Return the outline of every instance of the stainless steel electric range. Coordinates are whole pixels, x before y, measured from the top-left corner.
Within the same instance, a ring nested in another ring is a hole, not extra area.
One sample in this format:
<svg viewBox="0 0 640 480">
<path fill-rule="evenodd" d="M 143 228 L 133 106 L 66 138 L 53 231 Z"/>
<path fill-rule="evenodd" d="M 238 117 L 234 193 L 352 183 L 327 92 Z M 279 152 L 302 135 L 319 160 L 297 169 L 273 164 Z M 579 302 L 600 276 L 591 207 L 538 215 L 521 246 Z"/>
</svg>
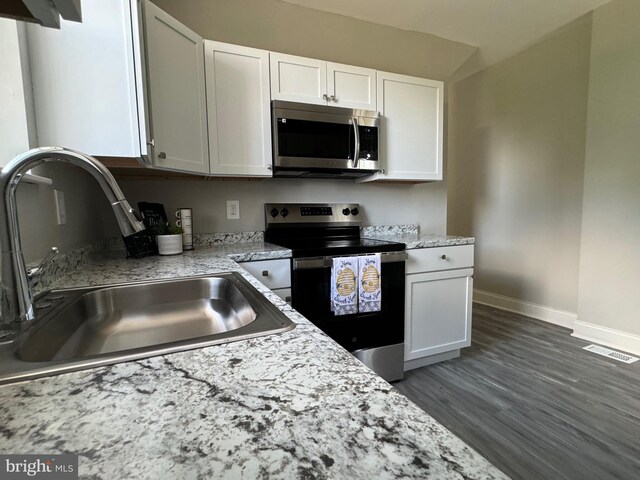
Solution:
<svg viewBox="0 0 640 480">
<path fill-rule="evenodd" d="M 292 306 L 365 364 L 388 381 L 397 380 L 403 378 L 404 349 L 405 259 L 405 244 L 360 237 L 361 207 L 357 204 L 265 204 L 265 241 L 292 249 Z M 372 254 L 380 254 L 381 307 L 379 311 L 337 315 L 332 311 L 331 288 L 331 271 L 334 257 L 349 257 Z"/>
</svg>

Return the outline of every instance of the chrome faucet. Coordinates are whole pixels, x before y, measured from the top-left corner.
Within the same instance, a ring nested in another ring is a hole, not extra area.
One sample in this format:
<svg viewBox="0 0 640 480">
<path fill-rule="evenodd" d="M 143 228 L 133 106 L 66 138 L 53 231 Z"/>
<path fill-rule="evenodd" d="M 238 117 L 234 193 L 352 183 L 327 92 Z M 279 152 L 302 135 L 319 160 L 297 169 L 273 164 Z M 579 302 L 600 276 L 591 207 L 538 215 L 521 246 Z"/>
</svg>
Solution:
<svg viewBox="0 0 640 480">
<path fill-rule="evenodd" d="M 59 162 L 72 164 L 81 167 L 92 175 L 98 182 L 111 204 L 123 236 L 129 236 L 144 230 L 144 225 L 137 219 L 114 178 L 104 165 L 89 155 L 59 147 L 44 147 L 31 150 L 16 157 L 0 171 L 0 177 L 0 239 L 2 274 L 2 287 L 0 291 L 1 321 L 5 328 L 17 330 L 27 322 L 35 318 L 35 310 L 33 302 L 33 294 L 30 279 L 36 272 L 27 272 L 21 245 L 16 200 L 16 189 L 23 176 L 31 169 L 45 162 Z"/>
</svg>

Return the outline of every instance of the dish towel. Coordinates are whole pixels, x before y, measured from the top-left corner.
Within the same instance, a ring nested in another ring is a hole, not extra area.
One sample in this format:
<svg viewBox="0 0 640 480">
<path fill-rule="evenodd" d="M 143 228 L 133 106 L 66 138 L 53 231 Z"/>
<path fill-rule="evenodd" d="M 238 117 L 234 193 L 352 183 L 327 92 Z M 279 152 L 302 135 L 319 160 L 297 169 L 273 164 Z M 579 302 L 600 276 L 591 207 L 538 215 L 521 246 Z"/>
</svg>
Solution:
<svg viewBox="0 0 640 480">
<path fill-rule="evenodd" d="M 358 258 L 359 262 L 358 273 L 359 283 L 358 281 L 359 312 L 373 312 L 380 311 L 382 298 L 381 289 L 381 258 L 379 254 L 361 256 Z"/>
<path fill-rule="evenodd" d="M 333 261 L 331 273 L 331 309 L 336 316 L 343 315 L 354 314 L 358 312 L 357 297 L 358 293 L 357 284 L 357 275 L 359 262 L 357 257 L 335 257 Z"/>
</svg>

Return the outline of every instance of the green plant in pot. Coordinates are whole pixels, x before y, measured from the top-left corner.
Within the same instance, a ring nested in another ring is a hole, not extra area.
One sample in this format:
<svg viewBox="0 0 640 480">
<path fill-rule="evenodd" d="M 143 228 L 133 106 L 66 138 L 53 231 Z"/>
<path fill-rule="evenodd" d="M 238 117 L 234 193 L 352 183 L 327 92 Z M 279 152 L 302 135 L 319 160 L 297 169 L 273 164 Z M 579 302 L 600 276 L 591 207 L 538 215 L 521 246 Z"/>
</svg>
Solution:
<svg viewBox="0 0 640 480">
<path fill-rule="evenodd" d="M 158 227 L 158 234 L 156 237 L 158 248 L 158 253 L 161 255 L 174 255 L 182 253 L 183 249 L 182 242 L 182 237 L 183 229 L 168 222 Z"/>
</svg>

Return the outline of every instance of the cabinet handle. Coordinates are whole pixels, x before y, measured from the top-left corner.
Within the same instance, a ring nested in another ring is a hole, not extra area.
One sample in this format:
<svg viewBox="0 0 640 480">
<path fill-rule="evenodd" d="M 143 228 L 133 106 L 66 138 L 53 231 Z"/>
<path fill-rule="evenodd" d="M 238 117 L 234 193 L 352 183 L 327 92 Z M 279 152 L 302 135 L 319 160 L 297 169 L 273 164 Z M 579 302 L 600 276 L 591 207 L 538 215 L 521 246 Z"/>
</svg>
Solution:
<svg viewBox="0 0 640 480">
<path fill-rule="evenodd" d="M 158 157 L 158 158 L 162 159 L 166 159 L 166 153 L 164 152 L 159 152 Z"/>
<path fill-rule="evenodd" d="M 445 254 L 441 255 L 440 258 L 441 260 L 445 260 L 447 259 L 447 255 Z"/>
<path fill-rule="evenodd" d="M 291 304 L 291 296 L 286 296 L 285 298 L 285 302 L 289 304 Z"/>
<path fill-rule="evenodd" d="M 326 93 L 322 95 L 323 100 L 328 101 L 329 99 L 328 95 Z"/>
<path fill-rule="evenodd" d="M 329 98 L 329 101 L 336 102 L 337 102 L 337 100 L 335 96 L 333 95 L 332 94 Z"/>
<path fill-rule="evenodd" d="M 263 277 L 267 277 L 269 274 L 268 270 L 265 270 L 261 272 L 261 273 Z"/>
</svg>

